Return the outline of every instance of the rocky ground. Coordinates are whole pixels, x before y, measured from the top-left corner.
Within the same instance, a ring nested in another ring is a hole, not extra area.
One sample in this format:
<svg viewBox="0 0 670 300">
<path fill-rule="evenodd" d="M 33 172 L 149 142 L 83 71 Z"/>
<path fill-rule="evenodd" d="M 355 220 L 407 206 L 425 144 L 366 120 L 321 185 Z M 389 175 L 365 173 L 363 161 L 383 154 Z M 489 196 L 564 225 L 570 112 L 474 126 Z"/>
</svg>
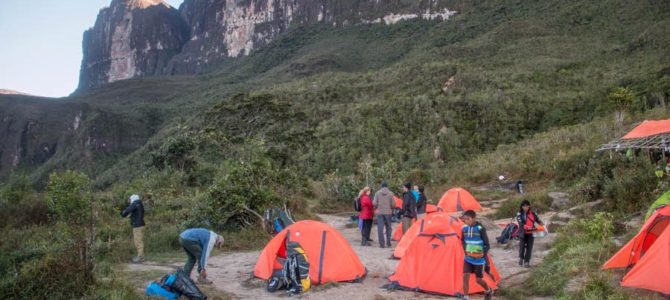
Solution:
<svg viewBox="0 0 670 300">
<path fill-rule="evenodd" d="M 339 230 L 349 241 L 368 271 L 368 277 L 361 283 L 341 283 L 316 286 L 299 298 L 304 299 L 441 299 L 445 298 L 421 293 L 404 291 L 387 291 L 381 287 L 389 281 L 385 278 L 393 273 L 399 260 L 391 259 L 393 248 L 380 248 L 376 246 L 360 246 L 360 233 L 357 228 L 349 223 L 349 215 L 319 215 L 322 220 Z M 234 299 L 265 299 L 288 298 L 284 292 L 269 293 L 265 290 L 266 282 L 252 277 L 252 271 L 260 251 L 225 253 L 211 257 L 209 261 L 208 273 L 213 282 L 213 288 Z M 518 266 L 518 241 L 512 241 L 506 245 L 500 245 L 495 242 L 495 237 L 499 236 L 504 225 L 510 221 L 509 219 L 499 220 L 492 220 L 482 217 L 480 220 L 487 229 L 492 245 L 491 255 L 501 276 L 501 287 L 511 287 L 519 285 L 530 275 L 529 269 Z M 150 270 L 169 272 L 184 262 L 179 262 L 164 264 L 148 262 L 140 265 L 125 265 L 126 272 L 140 272 Z M 539 264 L 550 251 L 553 234 L 536 239 L 531 264 Z M 496 212 L 497 201 L 490 201 L 490 203 L 483 203 L 486 207 L 482 213 L 483 216 Z M 545 222 L 550 221 L 556 212 L 548 212 L 540 216 Z M 377 241 L 374 229 L 372 238 Z M 470 299 L 481 299 L 481 296 L 475 296 Z"/>
</svg>

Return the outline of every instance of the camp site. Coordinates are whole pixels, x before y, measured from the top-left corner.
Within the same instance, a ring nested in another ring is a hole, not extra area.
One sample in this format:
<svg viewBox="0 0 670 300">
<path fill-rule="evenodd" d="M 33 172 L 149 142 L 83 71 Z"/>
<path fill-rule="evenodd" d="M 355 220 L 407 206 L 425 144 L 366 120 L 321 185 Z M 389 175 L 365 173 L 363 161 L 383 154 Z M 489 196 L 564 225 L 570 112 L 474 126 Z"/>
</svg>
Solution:
<svg viewBox="0 0 670 300">
<path fill-rule="evenodd" d="M 320 300 L 445 299 L 478 300 L 670 300 L 670 0 L 553 0 L 531 1 L 486 0 L 0 0 L 0 299 L 165 300 L 309 299 Z"/>
</svg>

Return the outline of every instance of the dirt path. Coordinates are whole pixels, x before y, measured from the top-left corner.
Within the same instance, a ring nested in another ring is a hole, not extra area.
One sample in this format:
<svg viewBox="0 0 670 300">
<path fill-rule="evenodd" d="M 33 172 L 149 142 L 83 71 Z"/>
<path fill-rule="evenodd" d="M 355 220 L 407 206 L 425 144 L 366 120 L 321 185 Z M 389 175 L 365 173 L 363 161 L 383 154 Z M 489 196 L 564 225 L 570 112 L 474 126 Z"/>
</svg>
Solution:
<svg viewBox="0 0 670 300">
<path fill-rule="evenodd" d="M 444 299 L 444 297 L 437 297 L 420 293 L 404 291 L 388 291 L 380 287 L 389 282 L 386 277 L 393 273 L 399 260 L 391 259 L 393 248 L 380 248 L 376 246 L 360 246 L 360 233 L 357 227 L 348 225 L 349 216 L 327 215 L 319 215 L 322 220 L 339 230 L 350 242 L 354 250 L 368 270 L 368 277 L 361 283 L 349 283 L 327 284 L 323 286 L 315 286 L 307 293 L 301 296 L 300 299 L 417 299 Z M 284 292 L 269 293 L 265 290 L 266 282 L 252 277 L 252 270 L 261 251 L 246 252 L 226 253 L 211 257 L 208 263 L 208 275 L 214 281 L 213 288 L 232 295 L 233 299 L 265 299 L 288 298 Z M 495 237 L 500 235 L 502 228 L 496 224 L 506 223 L 510 220 L 504 220 L 490 221 L 486 219 L 481 221 L 487 228 L 492 244 L 491 254 L 502 278 L 501 287 L 512 287 L 521 283 L 529 276 L 529 269 L 523 268 L 518 265 L 518 242 L 514 241 L 507 245 L 498 245 L 495 241 Z M 553 238 L 551 234 L 546 238 L 536 239 L 531 264 L 538 264 L 548 252 Z M 173 267 L 179 267 L 181 263 L 163 265 L 148 263 L 140 265 L 127 265 L 127 271 L 168 270 Z M 545 220 L 549 220 L 553 212 L 540 216 Z M 372 238 L 376 241 L 376 231 L 373 230 Z M 470 299 L 481 299 L 481 297 L 475 296 Z"/>
</svg>

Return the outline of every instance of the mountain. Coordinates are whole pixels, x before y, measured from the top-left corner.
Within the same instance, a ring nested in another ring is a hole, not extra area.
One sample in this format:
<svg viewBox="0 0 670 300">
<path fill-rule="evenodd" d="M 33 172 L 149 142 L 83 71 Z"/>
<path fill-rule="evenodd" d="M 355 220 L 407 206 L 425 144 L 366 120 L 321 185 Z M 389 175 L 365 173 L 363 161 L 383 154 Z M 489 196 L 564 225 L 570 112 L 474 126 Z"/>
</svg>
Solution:
<svg viewBox="0 0 670 300">
<path fill-rule="evenodd" d="M 268 43 L 292 27 L 314 24 L 326 24 L 334 26 L 343 26 L 364 23 L 379 23 L 392 24 L 401 20 L 417 18 L 432 19 L 439 18 L 446 19 L 454 14 L 455 1 L 435 0 L 408 1 L 346 0 L 261 0 L 241 1 L 219 0 L 186 0 L 177 10 L 159 0 L 113 0 L 110 6 L 101 10 L 94 26 L 85 32 L 83 46 L 84 55 L 81 67 L 79 89 L 81 91 L 119 80 L 147 76 L 200 73 L 230 58 L 247 55 L 253 50 Z"/>
<path fill-rule="evenodd" d="M 58 100 L 0 94 L 0 177 L 18 169 L 29 173 L 34 182 L 43 182 L 50 172 L 61 169 L 83 169 L 103 186 L 133 178 L 154 167 L 153 159 L 167 155 L 173 145 L 199 145 L 189 155 L 201 166 L 194 171 L 206 173 L 208 166 L 235 152 L 235 147 L 253 139 L 263 139 L 277 160 L 300 169 L 306 175 L 316 179 L 359 172 L 361 162 L 388 163 L 387 169 L 404 170 L 449 170 L 455 163 L 549 129 L 586 122 L 611 112 L 605 100 L 609 92 L 621 85 L 630 88 L 637 97 L 630 110 L 637 113 L 665 104 L 670 96 L 670 38 L 670 6 L 662 1 L 588 3 L 583 1 L 555 2 L 514 2 L 498 1 L 452 3 L 459 13 L 444 21 L 415 18 L 390 24 L 377 23 L 342 26 L 320 23 L 292 27 L 262 46 L 254 46 L 248 55 L 222 59 L 201 75 L 148 76 L 115 81 Z M 115 2 L 106 11 L 154 9 L 177 11 L 159 2 Z M 219 142 L 215 156 L 205 142 Z M 164 66 L 187 52 L 187 45 Z M 79 127 L 73 129 L 79 115 Z"/>
<path fill-rule="evenodd" d="M 9 89 L 0 89 L 0 95 L 28 95 L 28 94 L 13 90 Z"/>
</svg>

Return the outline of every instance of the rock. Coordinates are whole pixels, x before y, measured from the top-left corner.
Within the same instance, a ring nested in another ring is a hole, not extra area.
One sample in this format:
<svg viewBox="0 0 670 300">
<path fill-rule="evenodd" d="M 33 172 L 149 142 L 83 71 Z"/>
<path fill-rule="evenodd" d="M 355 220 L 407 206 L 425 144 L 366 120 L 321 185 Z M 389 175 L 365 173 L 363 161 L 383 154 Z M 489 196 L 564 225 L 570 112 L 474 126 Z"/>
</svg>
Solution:
<svg viewBox="0 0 670 300">
<path fill-rule="evenodd" d="M 556 209 L 567 206 L 570 202 L 568 193 L 560 192 L 549 192 L 548 195 L 552 200 L 552 202 L 551 207 L 555 209 Z"/>
<path fill-rule="evenodd" d="M 178 10 L 159 0 L 112 0 L 110 6 L 100 10 L 95 25 L 84 33 L 83 42 L 83 56 L 78 90 L 86 90 L 103 84 L 125 79 L 147 76 L 160 75 L 168 73 L 168 63 L 180 50 L 189 37 L 188 26 L 181 16 Z"/>
<path fill-rule="evenodd" d="M 583 204 L 570 208 L 568 211 L 573 214 L 584 213 L 592 211 L 596 211 L 600 209 L 604 203 L 604 199 L 601 199 L 594 201 Z"/>
<path fill-rule="evenodd" d="M 547 225 L 547 231 L 548 229 L 549 233 L 555 233 L 561 227 L 567 225 L 567 222 L 559 221 L 550 221 L 552 222 Z"/>
<path fill-rule="evenodd" d="M 455 14 L 453 1 L 441 0 L 393 1 L 363 0 L 359 1 L 327 0 L 275 0 L 253 1 L 211 0 L 185 0 L 178 10 L 159 0 L 112 0 L 110 7 L 101 9 L 94 27 L 85 32 L 83 44 L 84 56 L 81 67 L 78 92 L 122 79 L 151 76 L 181 74 L 197 74 L 230 58 L 249 55 L 252 50 L 267 44 L 292 27 L 321 23 L 336 26 L 373 23 L 394 24 L 400 21 L 418 18 L 427 19 L 446 19 Z"/>
</svg>

